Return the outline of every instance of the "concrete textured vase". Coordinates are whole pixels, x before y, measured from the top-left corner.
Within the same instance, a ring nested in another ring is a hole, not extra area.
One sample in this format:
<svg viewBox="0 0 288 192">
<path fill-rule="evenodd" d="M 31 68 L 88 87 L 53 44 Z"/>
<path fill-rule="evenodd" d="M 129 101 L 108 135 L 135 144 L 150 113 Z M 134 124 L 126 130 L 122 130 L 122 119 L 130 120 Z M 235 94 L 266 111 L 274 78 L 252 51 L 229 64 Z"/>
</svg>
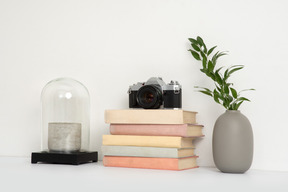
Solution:
<svg viewBox="0 0 288 192">
<path fill-rule="evenodd" d="M 214 126 L 213 137 L 213 154 L 214 162 L 217 168 L 221 171 L 227 173 L 243 173 L 247 171 L 250 167 L 252 163 L 253 157 L 253 133 L 251 125 L 247 117 L 244 116 L 240 111 L 236 110 L 228 110 L 218 118 Z"/>
</svg>

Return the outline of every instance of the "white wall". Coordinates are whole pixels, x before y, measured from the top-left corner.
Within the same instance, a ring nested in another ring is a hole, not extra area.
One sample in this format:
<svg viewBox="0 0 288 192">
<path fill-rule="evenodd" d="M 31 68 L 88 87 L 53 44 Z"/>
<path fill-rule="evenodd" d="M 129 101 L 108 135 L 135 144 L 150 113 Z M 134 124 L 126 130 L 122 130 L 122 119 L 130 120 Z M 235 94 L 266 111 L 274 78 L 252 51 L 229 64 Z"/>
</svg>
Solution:
<svg viewBox="0 0 288 192">
<path fill-rule="evenodd" d="M 128 108 L 128 86 L 139 81 L 144 81 L 153 76 L 162 76 L 167 82 L 173 79 L 179 81 L 183 87 L 183 109 L 198 111 L 198 122 L 205 125 L 204 133 L 206 137 L 196 143 L 200 166 L 213 166 L 211 139 L 214 122 L 225 109 L 215 104 L 211 98 L 194 91 L 194 85 L 213 86 L 199 70 L 200 66 L 187 51 L 190 45 L 187 38 L 201 35 L 209 47 L 216 45 L 222 50 L 229 50 L 229 55 L 218 61 L 220 65 L 228 66 L 241 63 L 246 67 L 234 76 L 233 80 L 237 89 L 252 88 L 258 89 L 245 95 L 253 101 L 242 105 L 241 111 L 250 119 L 253 127 L 255 143 L 253 169 L 288 170 L 288 136 L 287 121 L 288 109 L 286 100 L 288 96 L 287 81 L 288 22 L 287 1 L 254 1 L 244 0 L 235 2 L 227 0 L 210 1 L 206 0 L 147 0 L 143 1 L 125 0 L 67 1 L 0 0 L 0 144 L 0 156 L 29 156 L 31 152 L 40 150 L 40 92 L 47 82 L 58 77 L 72 77 L 84 83 L 90 91 L 91 99 L 91 148 L 100 151 L 102 134 L 108 134 L 108 125 L 104 123 L 104 109 Z"/>
</svg>

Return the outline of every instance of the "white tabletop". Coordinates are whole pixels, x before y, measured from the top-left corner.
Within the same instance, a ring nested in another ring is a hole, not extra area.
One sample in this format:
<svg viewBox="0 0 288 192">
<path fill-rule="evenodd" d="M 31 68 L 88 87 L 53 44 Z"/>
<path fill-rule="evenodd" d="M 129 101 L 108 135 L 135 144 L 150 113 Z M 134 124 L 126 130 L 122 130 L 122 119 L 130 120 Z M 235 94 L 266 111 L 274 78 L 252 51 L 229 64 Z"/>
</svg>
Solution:
<svg viewBox="0 0 288 192">
<path fill-rule="evenodd" d="M 233 192 L 238 191 L 251 191 L 288 192 L 288 172 L 284 172 L 255 170 L 250 170 L 244 174 L 229 174 L 219 172 L 216 168 L 202 167 L 195 169 L 180 171 L 154 170 L 146 169 L 122 168 L 104 167 L 101 162 L 84 164 L 76 166 L 75 165 L 43 164 L 30 164 L 30 158 L 10 157 L 0 157 L 0 192 L 21 191 L 34 191 L 41 192 L 45 191 L 82 192 L 94 191 L 92 192 L 107 191 L 131 191 L 135 192 L 142 191 L 158 191 L 164 192 L 186 190 L 187 192 L 198 191 L 229 191 Z"/>
</svg>

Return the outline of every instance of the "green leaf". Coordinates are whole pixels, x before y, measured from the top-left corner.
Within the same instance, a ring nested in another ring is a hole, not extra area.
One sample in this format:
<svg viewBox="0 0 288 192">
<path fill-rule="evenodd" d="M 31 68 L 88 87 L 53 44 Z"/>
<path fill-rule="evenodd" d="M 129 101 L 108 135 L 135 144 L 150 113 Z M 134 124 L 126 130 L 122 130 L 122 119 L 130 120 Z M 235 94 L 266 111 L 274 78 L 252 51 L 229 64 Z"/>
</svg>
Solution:
<svg viewBox="0 0 288 192">
<path fill-rule="evenodd" d="M 194 86 L 194 88 L 204 89 L 205 90 L 211 93 L 213 92 L 209 89 L 204 87 Z"/>
<path fill-rule="evenodd" d="M 239 94 L 245 91 L 252 91 L 250 90 L 254 91 L 256 90 L 252 88 L 250 89 L 245 89 L 240 91 Z"/>
<path fill-rule="evenodd" d="M 206 74 L 207 73 L 207 69 L 200 69 L 200 71 Z"/>
<path fill-rule="evenodd" d="M 238 110 L 238 109 L 240 106 L 244 101 L 240 101 L 242 102 L 237 103 L 235 106 L 234 110 Z"/>
<path fill-rule="evenodd" d="M 193 57 L 197 60 L 201 60 L 199 54 L 196 52 L 190 49 L 189 51 L 190 51 Z"/>
<path fill-rule="evenodd" d="M 210 50 L 209 48 L 208 55 L 210 55 L 217 46 L 212 47 Z"/>
<path fill-rule="evenodd" d="M 244 66 L 242 66 L 240 67 L 234 68 L 229 71 L 228 73 L 228 77 L 233 73 L 237 71 L 242 69 Z"/>
<path fill-rule="evenodd" d="M 203 50 L 206 55 L 207 53 L 207 48 L 205 44 L 203 44 L 204 50 Z"/>
<path fill-rule="evenodd" d="M 209 48 L 208 55 L 210 55 L 212 53 L 217 46 L 212 47 L 210 50 Z"/>
<path fill-rule="evenodd" d="M 220 104 L 220 103 L 218 95 L 215 95 L 214 93 L 213 99 L 214 97 L 214 101 Z"/>
<path fill-rule="evenodd" d="M 233 65 L 228 68 L 229 70 L 234 68 L 241 67 L 245 67 L 242 65 Z"/>
<path fill-rule="evenodd" d="M 243 68 L 245 66 L 241 65 L 235 65 L 233 66 L 232 66 L 225 71 L 224 75 L 224 79 L 225 81 L 229 78 L 231 74 Z"/>
<path fill-rule="evenodd" d="M 220 75 L 219 74 L 218 69 L 215 73 L 215 78 L 218 84 L 221 85 L 222 85 L 223 81 Z"/>
<path fill-rule="evenodd" d="M 208 71 L 211 72 L 213 71 L 214 67 L 213 63 L 209 60 L 208 63 Z"/>
<path fill-rule="evenodd" d="M 219 71 L 224 67 L 221 67 L 217 69 L 216 72 L 219 73 Z"/>
<path fill-rule="evenodd" d="M 216 59 L 217 59 L 222 56 L 227 55 L 227 53 L 225 52 L 221 52 L 218 54 L 217 55 Z"/>
<path fill-rule="evenodd" d="M 207 67 L 207 58 L 203 58 L 202 63 L 203 69 L 206 69 Z"/>
<path fill-rule="evenodd" d="M 205 53 L 202 52 L 204 51 L 200 51 L 200 53 L 203 59 L 204 57 L 207 61 L 207 58 L 205 54 Z"/>
<path fill-rule="evenodd" d="M 213 93 L 214 94 L 219 95 L 219 93 L 216 88 L 215 90 L 214 88 Z"/>
<path fill-rule="evenodd" d="M 224 80 L 228 79 L 228 75 L 229 69 L 228 69 L 226 70 L 225 71 L 224 76 Z"/>
<path fill-rule="evenodd" d="M 202 90 L 198 90 L 198 92 L 200 92 L 210 96 L 213 97 L 212 91 L 209 89 L 208 88 L 195 86 L 195 88 L 204 89 Z"/>
<path fill-rule="evenodd" d="M 220 104 L 219 98 L 219 94 L 217 90 L 215 88 L 213 92 L 214 101 Z"/>
<path fill-rule="evenodd" d="M 241 97 L 236 100 L 241 101 L 249 101 L 250 103 L 250 100 L 244 97 Z"/>
<path fill-rule="evenodd" d="M 200 49 L 196 44 L 192 43 L 191 45 L 193 48 L 195 50 L 199 52 L 200 50 Z"/>
<path fill-rule="evenodd" d="M 229 107 L 229 101 L 226 99 L 224 99 L 223 101 L 223 105 L 227 110 Z"/>
<path fill-rule="evenodd" d="M 216 65 L 218 58 L 222 56 L 227 55 L 225 52 L 219 52 L 219 51 L 212 57 L 212 61 L 214 65 Z"/>
<path fill-rule="evenodd" d="M 203 48 L 204 53 L 207 53 L 207 48 L 203 40 L 199 35 L 197 38 L 197 40 L 200 45 L 200 47 L 204 47 Z"/>
<path fill-rule="evenodd" d="M 215 84 L 216 87 L 219 92 L 222 93 L 222 91 L 220 87 Z"/>
<path fill-rule="evenodd" d="M 213 72 L 211 72 L 207 71 L 206 74 L 206 75 L 212 79 L 214 82 L 215 80 L 215 76 Z"/>
<path fill-rule="evenodd" d="M 217 55 L 219 54 L 219 51 L 215 53 L 212 58 L 212 62 L 216 61 L 214 62 L 216 62 Z"/>
<path fill-rule="evenodd" d="M 194 44 L 199 45 L 198 41 L 192 38 L 188 38 L 189 41 Z"/>
<path fill-rule="evenodd" d="M 202 90 L 199 90 L 199 92 L 200 92 L 207 95 L 212 97 L 212 94 L 210 92 Z"/>
<path fill-rule="evenodd" d="M 224 91 L 228 96 L 229 92 L 229 86 L 225 85 L 224 86 Z"/>
<path fill-rule="evenodd" d="M 202 38 L 199 36 L 197 36 L 197 42 L 202 46 L 204 46 L 204 42 Z"/>
<path fill-rule="evenodd" d="M 235 110 L 236 104 L 235 102 L 231 104 L 229 108 L 229 110 Z"/>
<path fill-rule="evenodd" d="M 237 91 L 233 88 L 231 86 L 230 90 L 234 98 L 237 99 Z"/>
<path fill-rule="evenodd" d="M 227 95 L 227 98 L 229 102 L 229 104 L 233 101 L 233 97 L 229 95 Z"/>
</svg>

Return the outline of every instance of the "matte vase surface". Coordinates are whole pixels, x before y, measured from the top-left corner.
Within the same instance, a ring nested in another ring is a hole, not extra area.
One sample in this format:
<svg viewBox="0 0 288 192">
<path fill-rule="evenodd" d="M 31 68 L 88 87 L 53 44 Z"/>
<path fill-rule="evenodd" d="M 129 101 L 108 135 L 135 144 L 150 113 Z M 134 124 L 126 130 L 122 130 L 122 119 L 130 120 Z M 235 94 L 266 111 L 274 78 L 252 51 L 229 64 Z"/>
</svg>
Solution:
<svg viewBox="0 0 288 192">
<path fill-rule="evenodd" d="M 214 162 L 216 166 L 220 171 L 228 173 L 243 173 L 247 171 L 250 167 L 252 163 L 253 157 L 253 133 L 251 125 L 247 117 L 244 116 L 240 111 L 236 110 L 228 110 L 218 118 L 214 126 L 213 137 L 213 154 Z"/>
</svg>

